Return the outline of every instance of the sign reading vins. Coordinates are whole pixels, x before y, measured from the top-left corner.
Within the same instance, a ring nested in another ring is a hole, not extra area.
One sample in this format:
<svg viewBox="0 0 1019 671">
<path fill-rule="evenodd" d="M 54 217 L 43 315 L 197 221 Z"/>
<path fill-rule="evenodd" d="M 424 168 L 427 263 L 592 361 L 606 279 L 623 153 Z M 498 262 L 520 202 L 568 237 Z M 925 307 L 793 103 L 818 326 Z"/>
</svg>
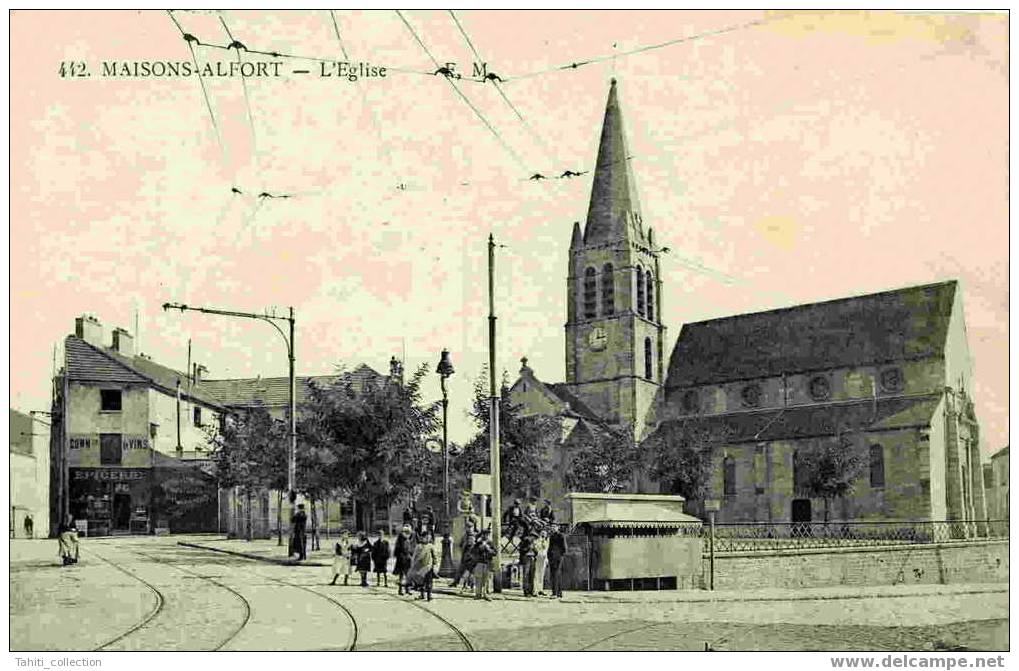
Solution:
<svg viewBox="0 0 1019 671">
<path fill-rule="evenodd" d="M 90 435 L 73 435 L 69 436 L 69 449 L 99 450 L 100 442 L 99 435 L 94 434 Z M 150 441 L 147 436 L 139 435 L 123 435 L 122 446 L 124 450 L 145 450 L 150 449 Z"/>
</svg>

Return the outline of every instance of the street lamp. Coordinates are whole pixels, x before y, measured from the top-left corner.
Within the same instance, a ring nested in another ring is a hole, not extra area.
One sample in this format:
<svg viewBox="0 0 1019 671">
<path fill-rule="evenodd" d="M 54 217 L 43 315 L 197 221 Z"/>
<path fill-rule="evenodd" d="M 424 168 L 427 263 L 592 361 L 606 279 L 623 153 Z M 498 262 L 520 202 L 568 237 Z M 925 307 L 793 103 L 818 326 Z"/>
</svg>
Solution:
<svg viewBox="0 0 1019 671">
<path fill-rule="evenodd" d="M 291 505 L 291 515 L 293 515 L 297 495 L 296 486 L 296 387 L 295 364 L 295 323 L 294 308 L 290 307 L 288 316 L 280 317 L 273 314 L 263 314 L 184 305 L 177 303 L 164 303 L 162 307 L 164 311 L 175 309 L 182 312 L 191 311 L 217 315 L 253 319 L 267 322 L 277 330 L 283 339 L 287 350 L 289 365 L 289 409 L 288 428 L 289 440 L 287 478 L 288 499 Z M 286 321 L 289 326 L 289 337 L 277 323 Z M 282 544 L 281 531 L 277 544 Z"/>
<path fill-rule="evenodd" d="M 446 384 L 446 380 L 455 372 L 450 359 L 449 351 L 444 348 L 441 353 L 439 362 L 436 371 L 440 377 L 440 382 L 442 394 L 442 426 L 443 430 L 442 439 L 443 463 L 444 468 L 443 479 L 443 488 L 445 519 L 448 525 L 450 517 L 449 494 L 449 466 L 448 433 L 448 396 Z"/>
</svg>

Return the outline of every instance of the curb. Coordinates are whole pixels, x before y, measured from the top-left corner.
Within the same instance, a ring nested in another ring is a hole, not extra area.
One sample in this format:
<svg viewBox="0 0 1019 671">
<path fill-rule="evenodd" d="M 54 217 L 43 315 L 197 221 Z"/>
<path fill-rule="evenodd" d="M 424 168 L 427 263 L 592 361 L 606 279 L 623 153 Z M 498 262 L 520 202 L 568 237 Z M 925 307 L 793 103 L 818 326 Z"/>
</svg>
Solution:
<svg viewBox="0 0 1019 671">
<path fill-rule="evenodd" d="M 303 566 L 326 567 L 330 566 L 330 564 L 318 562 L 306 561 L 303 562 L 290 559 L 284 559 L 272 557 L 245 552 L 224 549 L 181 541 L 177 541 L 179 546 L 242 557 L 263 562 L 286 566 Z"/>
<path fill-rule="evenodd" d="M 818 601 L 832 601 L 862 599 L 878 599 L 930 597 L 983 594 L 1008 593 L 1008 585 L 1004 584 L 999 588 L 995 588 L 918 592 L 912 591 L 899 594 L 798 594 L 767 596 L 754 596 L 750 594 L 714 594 L 706 590 L 684 591 L 684 598 L 646 600 L 627 598 L 587 597 L 587 592 L 579 591 L 570 593 L 577 596 L 563 600 L 546 599 L 550 602 L 573 604 L 619 604 L 761 602 Z M 303 566 L 328 567 L 332 564 L 311 561 L 299 562 L 289 559 L 282 559 L 249 553 L 178 541 L 178 545 L 196 549 L 227 554 L 284 566 Z M 492 600 L 506 601 L 545 602 L 545 597 L 525 597 L 521 594 L 492 593 Z M 463 598 L 473 598 L 473 593 L 463 593 L 447 587 L 433 587 L 433 593 Z"/>
</svg>

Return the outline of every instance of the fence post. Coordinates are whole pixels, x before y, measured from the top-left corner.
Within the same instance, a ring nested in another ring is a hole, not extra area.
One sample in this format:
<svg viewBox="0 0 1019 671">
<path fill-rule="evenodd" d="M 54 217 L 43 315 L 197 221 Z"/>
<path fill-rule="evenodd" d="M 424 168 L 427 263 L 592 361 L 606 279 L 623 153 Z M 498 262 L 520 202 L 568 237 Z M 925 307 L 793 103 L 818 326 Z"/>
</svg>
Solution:
<svg viewBox="0 0 1019 671">
<path fill-rule="evenodd" d="M 714 547 L 715 525 L 715 513 L 713 510 L 709 512 L 709 523 L 710 527 L 709 534 L 709 589 L 713 591 L 714 589 Z"/>
</svg>

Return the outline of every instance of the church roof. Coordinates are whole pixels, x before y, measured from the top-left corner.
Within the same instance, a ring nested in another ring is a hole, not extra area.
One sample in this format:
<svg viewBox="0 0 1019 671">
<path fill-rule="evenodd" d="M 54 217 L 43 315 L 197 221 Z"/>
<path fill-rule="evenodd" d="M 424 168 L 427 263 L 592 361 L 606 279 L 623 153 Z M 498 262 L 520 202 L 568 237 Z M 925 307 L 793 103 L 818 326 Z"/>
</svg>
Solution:
<svg viewBox="0 0 1019 671">
<path fill-rule="evenodd" d="M 634 176 L 631 169 L 622 116 L 619 105 L 616 80 L 612 79 L 606 106 L 584 235 L 584 244 L 629 239 L 631 226 L 635 226 L 635 236 L 639 240 L 643 237 L 639 227 L 632 222 L 630 214 L 641 214 Z"/>
<path fill-rule="evenodd" d="M 789 373 L 943 355 L 949 322 L 957 289 L 957 281 L 945 282 L 686 324 L 682 328 L 670 360 L 667 384 L 669 388 L 772 376 Z"/>
<path fill-rule="evenodd" d="M 601 419 L 581 400 L 568 389 L 565 383 L 544 384 L 544 385 L 557 396 L 561 400 L 568 405 L 570 410 L 575 414 L 583 418 L 597 422 L 601 422 Z"/>
<path fill-rule="evenodd" d="M 715 441 L 719 443 L 762 442 L 836 435 L 836 431 L 842 433 L 867 430 L 874 431 L 928 426 L 941 400 L 940 394 L 921 396 L 863 400 L 856 402 L 770 409 L 760 411 L 689 417 L 663 422 L 658 431 L 676 430 L 692 432 L 699 442 Z"/>
</svg>

